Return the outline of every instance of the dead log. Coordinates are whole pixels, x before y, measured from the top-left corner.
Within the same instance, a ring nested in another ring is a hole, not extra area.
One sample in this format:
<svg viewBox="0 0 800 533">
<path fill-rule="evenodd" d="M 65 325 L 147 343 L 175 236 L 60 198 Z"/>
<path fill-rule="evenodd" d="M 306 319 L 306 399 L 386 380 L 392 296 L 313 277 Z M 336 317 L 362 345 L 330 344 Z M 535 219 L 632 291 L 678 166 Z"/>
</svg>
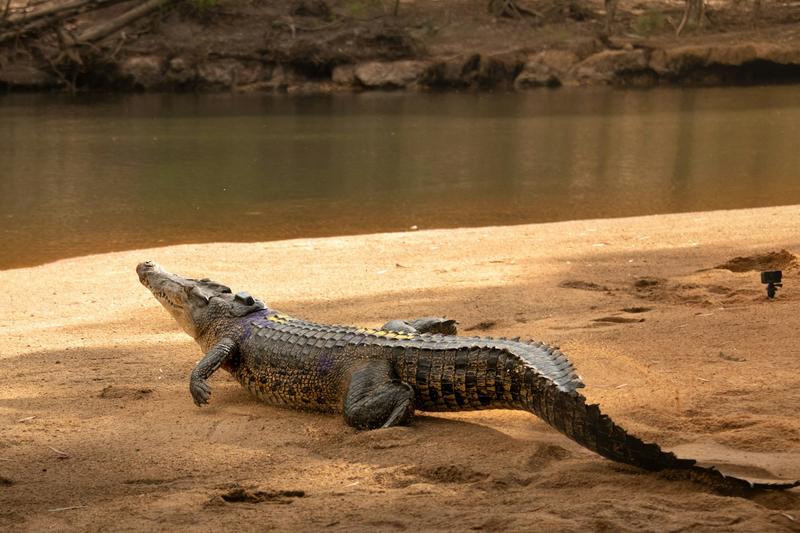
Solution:
<svg viewBox="0 0 800 533">
<path fill-rule="evenodd" d="M 164 5 L 175 0 L 148 0 L 137 7 L 132 9 L 117 17 L 89 28 L 80 33 L 77 38 L 77 43 L 89 43 L 98 41 L 116 32 L 124 27 L 140 18 L 149 14 Z"/>
<path fill-rule="evenodd" d="M 66 20 L 77 15 L 82 12 L 103 8 L 129 0 L 69 0 L 61 4 L 47 3 L 44 8 L 29 12 L 24 15 L 11 16 L 5 21 L 0 21 L 0 27 L 8 27 L 5 31 L 0 32 L 0 43 L 10 39 L 21 37 L 51 28 L 57 28 Z"/>
<path fill-rule="evenodd" d="M 3 22 L 7 24 L 14 24 L 18 25 L 27 23 L 40 18 L 46 17 L 68 11 L 76 10 L 91 4 L 103 3 L 103 0 L 68 0 L 64 2 L 51 2 L 38 9 L 21 13 L 12 13 L 7 16 Z"/>
<path fill-rule="evenodd" d="M 524 20 L 524 16 L 527 16 L 535 18 L 541 18 L 540 14 L 519 5 L 513 0 L 490 0 L 487 9 L 492 16 L 497 17 L 518 18 L 516 19 Z"/>
</svg>

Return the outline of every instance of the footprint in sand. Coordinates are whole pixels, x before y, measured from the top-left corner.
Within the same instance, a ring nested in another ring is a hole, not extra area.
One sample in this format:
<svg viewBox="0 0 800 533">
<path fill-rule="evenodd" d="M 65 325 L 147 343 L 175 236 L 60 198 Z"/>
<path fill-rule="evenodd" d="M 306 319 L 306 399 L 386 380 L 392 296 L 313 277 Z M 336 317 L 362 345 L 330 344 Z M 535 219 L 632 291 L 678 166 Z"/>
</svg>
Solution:
<svg viewBox="0 0 800 533">
<path fill-rule="evenodd" d="M 448 464 L 441 465 L 421 467 L 414 467 L 404 472 L 409 475 L 414 475 L 428 482 L 439 483 L 469 483 L 482 480 L 486 478 L 488 474 L 477 471 L 466 465 Z"/>
<path fill-rule="evenodd" d="M 485 331 L 491 329 L 497 325 L 497 322 L 492 320 L 486 320 L 488 321 L 483 321 L 465 328 L 464 327 L 464 331 L 476 331 L 474 330 Z"/>
<path fill-rule="evenodd" d="M 568 280 L 561 282 L 558 286 L 562 288 L 566 288 L 573 289 L 589 291 L 597 291 L 601 292 L 610 291 L 611 289 L 605 286 L 601 285 L 591 282 L 579 280 Z"/>
<path fill-rule="evenodd" d="M 602 324 L 614 324 L 637 323 L 645 322 L 645 318 L 631 318 L 616 316 L 608 316 L 591 320 L 594 322 Z"/>
<path fill-rule="evenodd" d="M 639 306 L 635 306 L 631 307 L 627 307 L 620 310 L 627 313 L 635 314 L 648 312 L 652 310 L 652 308 Z"/>
<path fill-rule="evenodd" d="M 570 457 L 571 453 L 566 449 L 560 446 L 551 444 L 541 444 L 529 458 L 527 462 L 527 467 L 531 470 L 539 470 L 554 462 L 560 462 Z"/>
<path fill-rule="evenodd" d="M 261 490 L 245 488 L 234 484 L 231 488 L 211 497 L 210 503 L 217 503 L 221 497 L 221 500 L 227 503 L 262 503 L 266 502 L 270 503 L 287 504 L 292 503 L 292 498 L 301 498 L 306 496 L 305 492 L 301 490 Z"/>
<path fill-rule="evenodd" d="M 662 286 L 666 284 L 667 280 L 662 278 L 648 277 L 643 277 L 637 279 L 633 284 L 636 289 L 645 290 L 649 290 L 653 288 Z"/>
<path fill-rule="evenodd" d="M 375 521 L 367 522 L 366 524 L 375 528 L 375 530 L 382 531 L 386 531 L 392 529 L 402 531 L 407 529 L 409 527 L 407 525 L 399 521 L 389 520 L 379 520 Z"/>
<path fill-rule="evenodd" d="M 412 485 L 421 484 L 447 484 L 451 483 L 462 484 L 467 484 L 481 481 L 487 478 L 488 474 L 474 470 L 469 465 L 449 464 L 410 467 L 388 472 L 383 472 L 376 475 L 375 480 L 379 485 L 390 488 L 406 488 Z"/>
<path fill-rule="evenodd" d="M 144 387 L 133 387 L 108 385 L 99 392 L 97 396 L 98 398 L 109 399 L 142 399 L 152 394 L 153 389 Z"/>
</svg>

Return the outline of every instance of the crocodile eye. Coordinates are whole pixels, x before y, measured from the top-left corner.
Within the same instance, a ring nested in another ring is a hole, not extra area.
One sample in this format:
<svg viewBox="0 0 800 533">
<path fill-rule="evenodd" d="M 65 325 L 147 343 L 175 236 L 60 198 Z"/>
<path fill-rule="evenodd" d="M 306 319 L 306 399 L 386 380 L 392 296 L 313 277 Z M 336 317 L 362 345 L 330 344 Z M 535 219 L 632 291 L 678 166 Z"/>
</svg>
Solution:
<svg viewBox="0 0 800 533">
<path fill-rule="evenodd" d="M 255 301 L 253 297 L 249 293 L 245 292 L 240 292 L 235 295 L 235 300 L 239 302 L 249 306 L 254 305 Z"/>
<path fill-rule="evenodd" d="M 189 294 L 190 298 L 196 303 L 200 305 L 205 305 L 209 303 L 210 298 L 206 294 L 202 293 L 198 287 L 193 287 Z"/>
<path fill-rule="evenodd" d="M 207 279 L 207 288 L 211 290 L 219 292 L 224 294 L 232 292 L 230 288 L 224 285 L 215 282 Z"/>
</svg>

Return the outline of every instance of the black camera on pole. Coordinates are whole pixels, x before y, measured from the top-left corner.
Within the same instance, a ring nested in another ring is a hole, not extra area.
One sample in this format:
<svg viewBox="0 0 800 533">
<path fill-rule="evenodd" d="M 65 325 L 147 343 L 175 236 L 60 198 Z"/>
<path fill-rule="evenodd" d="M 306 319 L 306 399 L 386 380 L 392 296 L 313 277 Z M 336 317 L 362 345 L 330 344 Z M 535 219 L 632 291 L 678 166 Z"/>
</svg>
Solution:
<svg viewBox="0 0 800 533">
<path fill-rule="evenodd" d="M 775 296 L 778 288 L 782 286 L 782 271 L 765 271 L 761 273 L 761 284 L 767 284 L 767 292 L 768 298 L 773 299 Z"/>
</svg>

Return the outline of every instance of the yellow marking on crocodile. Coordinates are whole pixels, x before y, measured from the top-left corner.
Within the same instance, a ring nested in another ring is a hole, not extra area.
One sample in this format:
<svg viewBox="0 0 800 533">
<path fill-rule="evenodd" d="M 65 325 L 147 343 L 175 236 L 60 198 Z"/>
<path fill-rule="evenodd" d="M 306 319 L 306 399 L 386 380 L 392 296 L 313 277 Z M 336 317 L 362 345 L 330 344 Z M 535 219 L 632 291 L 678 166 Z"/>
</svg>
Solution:
<svg viewBox="0 0 800 533">
<path fill-rule="evenodd" d="M 416 336 L 413 335 L 391 331 L 384 330 L 380 330 L 364 328 L 356 330 L 360 333 L 366 334 L 398 340 L 412 339 Z"/>
<path fill-rule="evenodd" d="M 412 339 L 416 336 L 398 332 L 365 328 L 360 328 L 355 331 L 360 333 L 398 340 Z M 267 320 L 274 323 L 283 324 L 288 323 L 289 320 L 293 320 L 291 316 L 279 313 L 266 316 Z"/>
<path fill-rule="evenodd" d="M 275 314 L 266 316 L 267 320 L 273 322 L 283 324 L 287 323 L 291 318 L 290 316 L 280 313 Z"/>
</svg>

